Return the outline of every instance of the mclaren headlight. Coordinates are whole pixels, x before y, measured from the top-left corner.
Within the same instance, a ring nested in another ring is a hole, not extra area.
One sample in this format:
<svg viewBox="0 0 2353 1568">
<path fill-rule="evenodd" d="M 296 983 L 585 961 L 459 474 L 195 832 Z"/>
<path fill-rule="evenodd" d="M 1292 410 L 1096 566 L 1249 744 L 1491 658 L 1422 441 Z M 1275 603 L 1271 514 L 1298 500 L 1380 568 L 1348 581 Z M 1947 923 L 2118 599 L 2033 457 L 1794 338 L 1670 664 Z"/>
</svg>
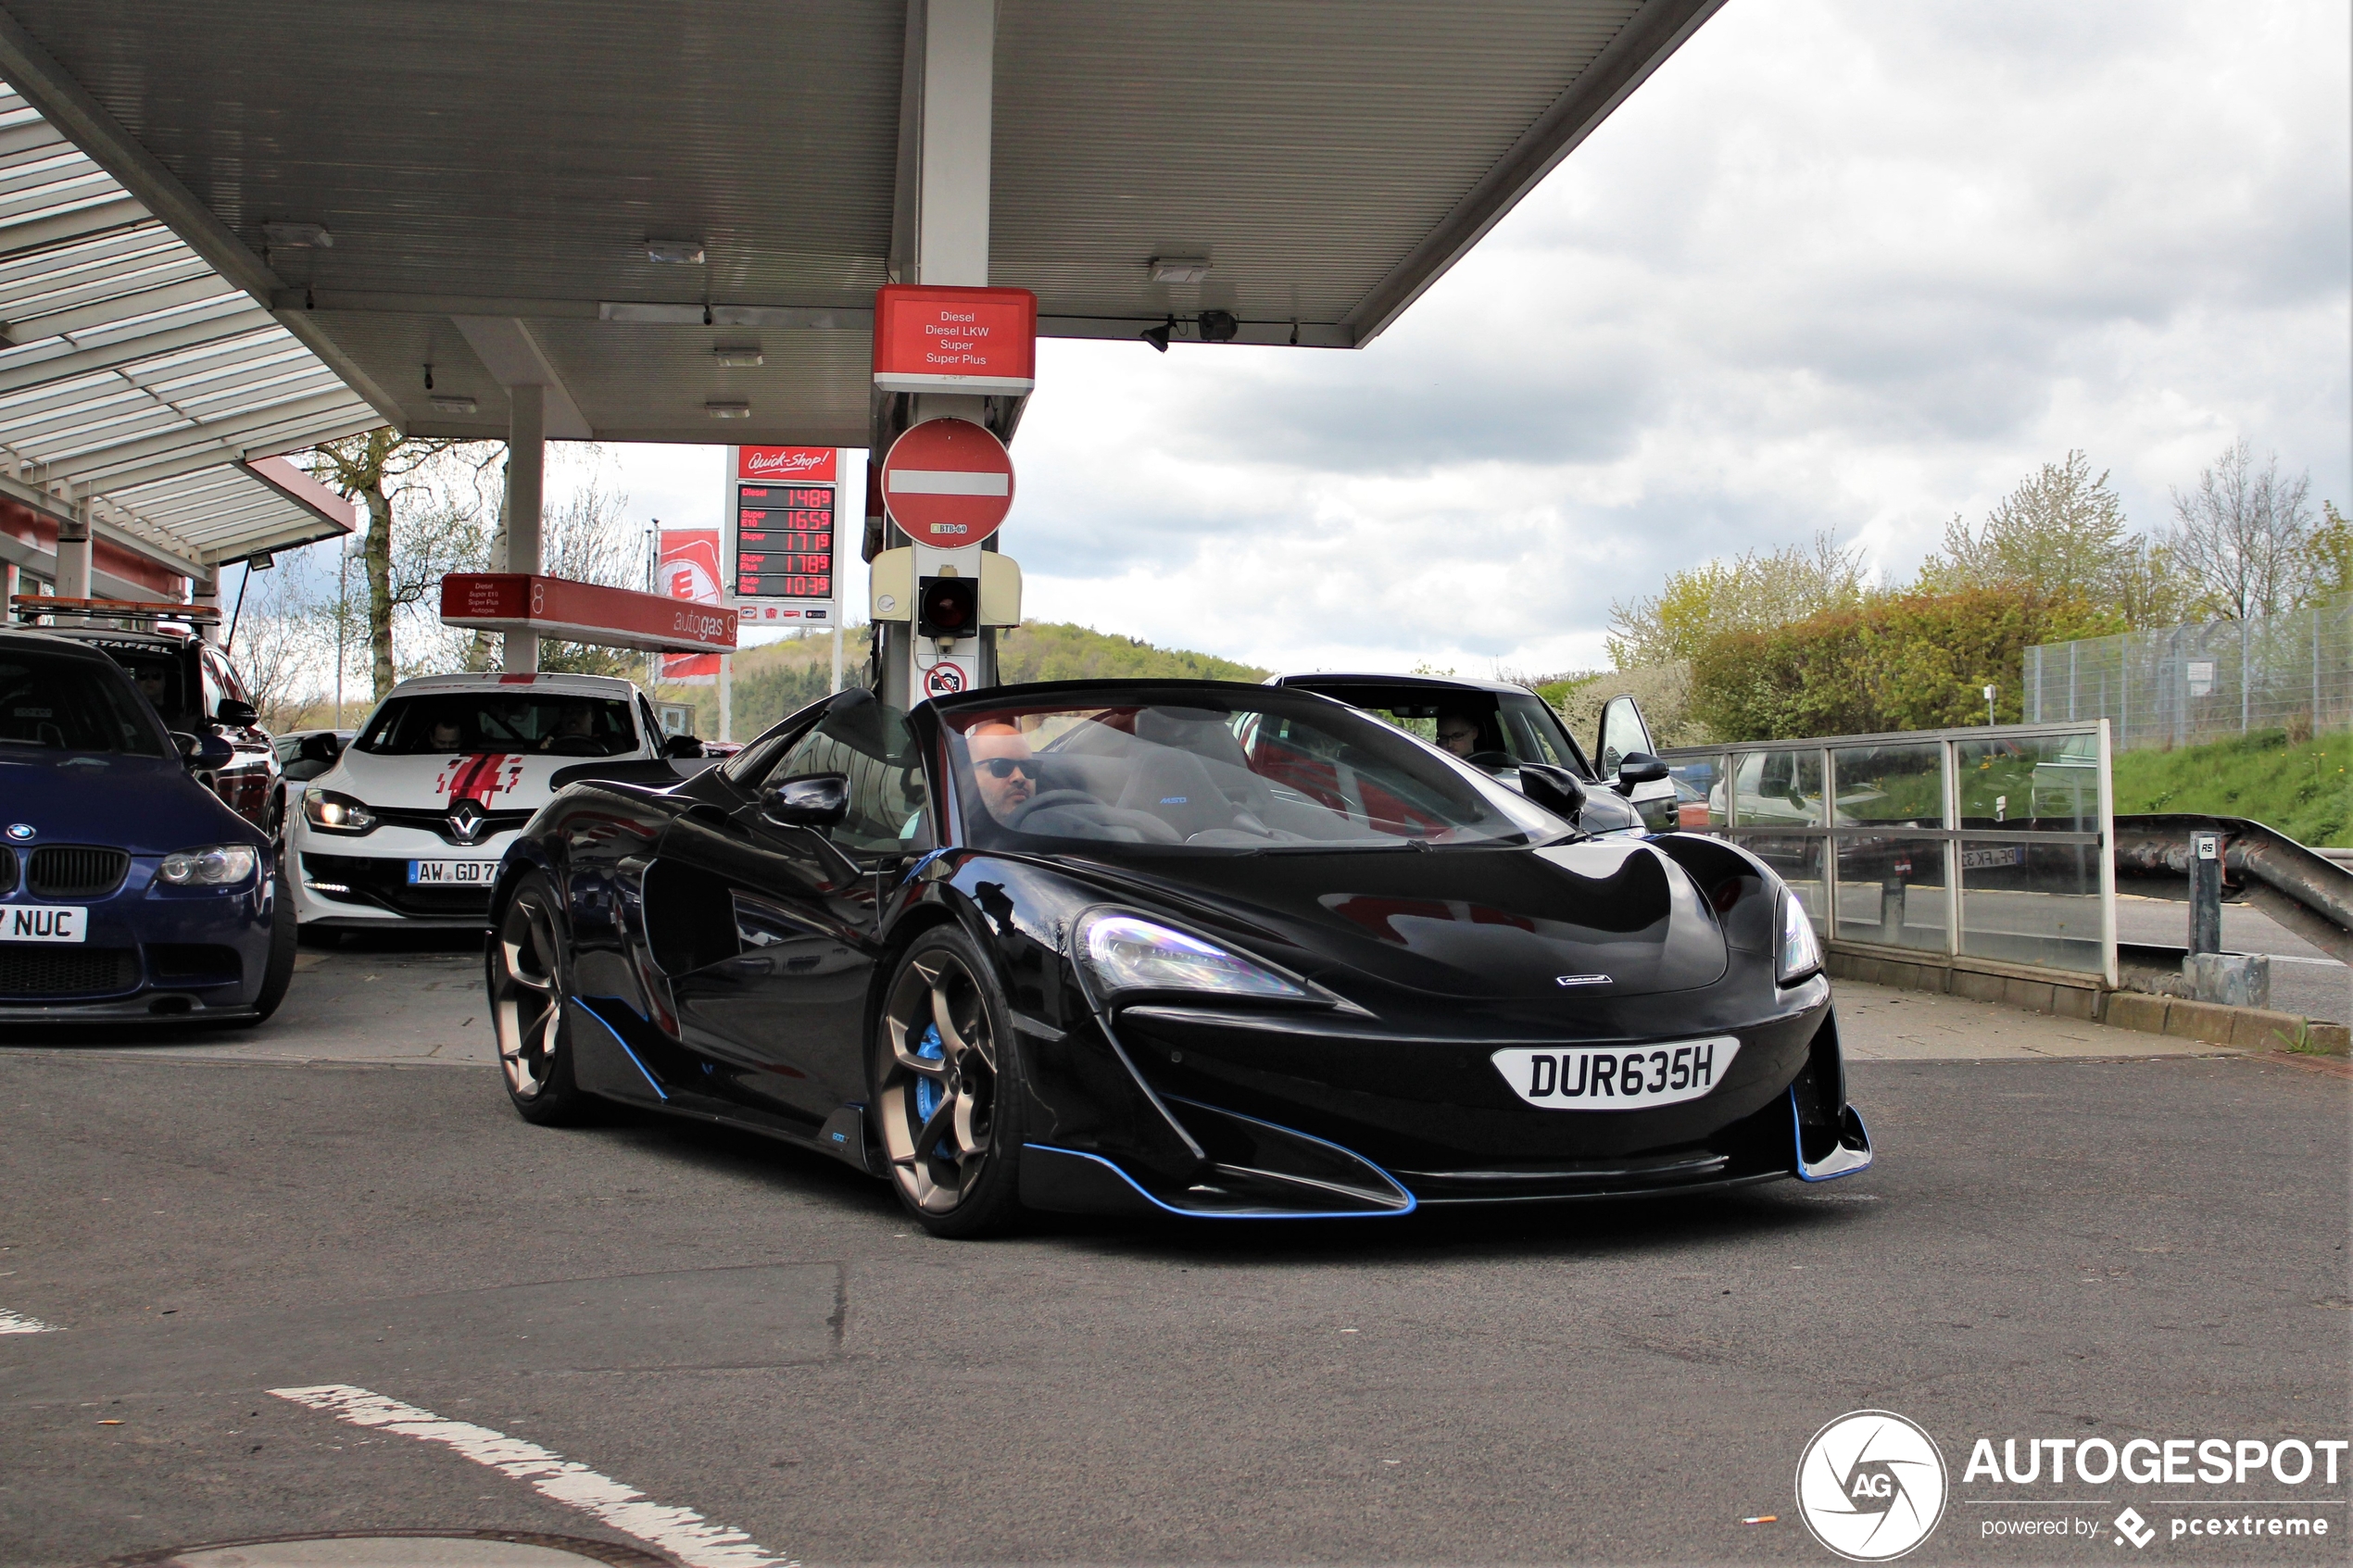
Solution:
<svg viewBox="0 0 2353 1568">
<path fill-rule="evenodd" d="M 157 881 L 172 886 L 237 886 L 251 880 L 259 863 L 259 852 L 252 846 L 234 844 L 184 849 L 164 856 L 157 871 Z"/>
<path fill-rule="evenodd" d="M 1082 917 L 1074 936 L 1075 958 L 1099 998 L 1132 992 L 1193 992 L 1243 999 L 1303 1001 L 1321 998 L 1302 982 L 1202 938 L 1137 915 L 1113 910 L 1098 910 Z"/>
<path fill-rule="evenodd" d="M 313 790 L 305 795 L 302 808 L 305 818 L 310 826 L 322 832 L 357 834 L 370 832 L 376 823 L 375 815 L 368 806 L 353 797 L 333 791 Z"/>
<path fill-rule="evenodd" d="M 1776 947 L 1777 983 L 1783 985 L 1793 985 L 1818 972 L 1822 966 L 1820 947 L 1807 914 L 1794 892 L 1783 889 L 1780 901 L 1780 927 Z"/>
</svg>

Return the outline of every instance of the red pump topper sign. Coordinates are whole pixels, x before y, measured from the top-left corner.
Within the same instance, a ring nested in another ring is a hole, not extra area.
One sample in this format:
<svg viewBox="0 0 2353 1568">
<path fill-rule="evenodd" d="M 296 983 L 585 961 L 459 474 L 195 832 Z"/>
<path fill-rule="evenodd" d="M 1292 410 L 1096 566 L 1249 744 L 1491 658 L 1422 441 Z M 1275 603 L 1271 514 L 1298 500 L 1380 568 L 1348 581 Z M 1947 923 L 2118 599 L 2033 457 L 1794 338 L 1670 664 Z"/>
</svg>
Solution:
<svg viewBox="0 0 2353 1568">
<path fill-rule="evenodd" d="M 884 392 L 1026 395 L 1034 388 L 1038 300 L 1030 291 L 1016 288 L 955 287 L 893 284 L 877 291 L 874 332 L 874 384 Z"/>
</svg>

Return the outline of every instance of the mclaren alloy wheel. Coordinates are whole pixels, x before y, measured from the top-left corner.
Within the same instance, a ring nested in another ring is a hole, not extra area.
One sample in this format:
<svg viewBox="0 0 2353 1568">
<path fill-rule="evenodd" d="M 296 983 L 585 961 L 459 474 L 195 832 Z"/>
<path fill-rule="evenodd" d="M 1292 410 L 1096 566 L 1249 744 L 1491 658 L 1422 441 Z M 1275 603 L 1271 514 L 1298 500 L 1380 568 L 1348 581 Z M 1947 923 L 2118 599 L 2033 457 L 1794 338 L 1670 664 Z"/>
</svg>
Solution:
<svg viewBox="0 0 2353 1568">
<path fill-rule="evenodd" d="M 539 1124 L 560 1124 L 579 1119 L 584 1098 L 574 1083 L 568 1031 L 563 1017 L 563 987 L 552 890 L 544 877 L 535 872 L 525 877 L 498 915 L 486 955 L 490 1011 L 501 1066 L 510 1100 L 522 1117 Z"/>
<path fill-rule="evenodd" d="M 944 1236 L 971 1236 L 1009 1224 L 1017 1214 L 1018 1101 L 1013 1036 L 986 959 L 960 931 L 946 927 L 920 937 L 903 959 L 887 994 L 875 1047 L 874 1104 L 891 1180 L 903 1204 L 928 1231 Z"/>
</svg>

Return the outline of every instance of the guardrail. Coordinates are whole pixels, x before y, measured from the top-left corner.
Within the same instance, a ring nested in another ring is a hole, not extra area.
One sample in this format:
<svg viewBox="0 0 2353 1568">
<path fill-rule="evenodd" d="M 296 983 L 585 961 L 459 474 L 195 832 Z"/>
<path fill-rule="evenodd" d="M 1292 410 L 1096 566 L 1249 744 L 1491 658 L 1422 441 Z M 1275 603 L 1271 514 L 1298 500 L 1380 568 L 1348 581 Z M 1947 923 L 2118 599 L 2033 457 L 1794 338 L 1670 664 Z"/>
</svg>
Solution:
<svg viewBox="0 0 2353 1568">
<path fill-rule="evenodd" d="M 1920 960 L 2001 975 L 2065 975 L 2074 985 L 2114 988 L 2119 981 L 2114 911 L 2116 879 L 2108 723 L 2091 721 L 1678 747 L 1661 753 L 1680 784 L 1680 825 L 1742 842 L 1788 880 L 1831 953 Z"/>
<path fill-rule="evenodd" d="M 2315 851 L 2252 820 L 2185 814 L 2131 815 L 2115 821 L 2117 874 L 2127 890 L 2142 896 L 2179 899 L 2190 897 L 2190 869 L 2196 834 L 2221 834 L 2221 899 L 2248 902 L 2283 926 L 2344 962 L 2353 963 L 2353 874 L 2347 851 Z"/>
</svg>

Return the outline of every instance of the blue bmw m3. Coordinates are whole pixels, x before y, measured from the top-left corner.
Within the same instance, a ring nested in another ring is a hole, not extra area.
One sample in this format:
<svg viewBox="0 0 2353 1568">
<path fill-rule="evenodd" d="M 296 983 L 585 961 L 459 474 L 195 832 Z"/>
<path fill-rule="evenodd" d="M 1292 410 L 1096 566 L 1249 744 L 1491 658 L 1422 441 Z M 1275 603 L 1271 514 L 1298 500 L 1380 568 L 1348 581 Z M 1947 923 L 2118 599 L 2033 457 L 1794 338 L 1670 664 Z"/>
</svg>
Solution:
<svg viewBox="0 0 2353 1568">
<path fill-rule="evenodd" d="M 231 743 L 218 735 L 186 736 L 170 733 L 123 670 L 103 652 L 43 632 L 0 629 L 0 1026 L 51 1022 L 182 1019 L 252 1024 L 269 1017 L 283 998 L 293 972 L 296 935 L 268 838 L 191 775 L 194 770 L 220 766 Z"/>
</svg>

